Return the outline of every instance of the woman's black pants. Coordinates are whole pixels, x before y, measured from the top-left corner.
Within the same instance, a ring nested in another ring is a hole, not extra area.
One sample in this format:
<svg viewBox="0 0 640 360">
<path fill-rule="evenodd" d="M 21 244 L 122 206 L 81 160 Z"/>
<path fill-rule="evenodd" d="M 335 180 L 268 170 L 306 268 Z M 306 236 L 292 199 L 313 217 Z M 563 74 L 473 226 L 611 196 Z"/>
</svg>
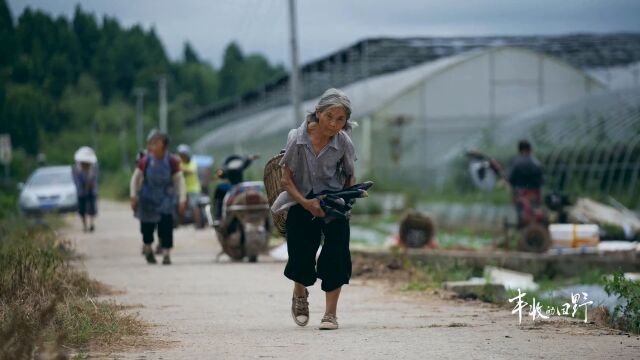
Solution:
<svg viewBox="0 0 640 360">
<path fill-rule="evenodd" d="M 312 286 L 318 278 L 322 280 L 321 288 L 324 292 L 329 292 L 349 283 L 352 271 L 352 265 L 349 247 L 350 229 L 348 219 L 334 219 L 328 223 L 318 217 L 314 219 L 312 214 L 298 204 L 289 209 L 286 222 L 288 261 L 284 273 L 286 277 L 305 286 Z M 322 241 L 323 246 L 316 264 L 316 253 Z"/>
</svg>

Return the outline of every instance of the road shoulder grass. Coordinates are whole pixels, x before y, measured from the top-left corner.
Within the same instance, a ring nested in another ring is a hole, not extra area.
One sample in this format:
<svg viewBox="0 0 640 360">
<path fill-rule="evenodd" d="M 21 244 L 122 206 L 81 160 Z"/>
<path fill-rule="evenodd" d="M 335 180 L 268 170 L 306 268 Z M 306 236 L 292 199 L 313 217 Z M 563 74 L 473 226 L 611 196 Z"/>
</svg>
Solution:
<svg viewBox="0 0 640 360">
<path fill-rule="evenodd" d="M 147 332 L 148 326 L 127 308 L 99 297 L 112 294 L 108 287 L 88 277 L 87 273 L 78 269 L 71 264 L 73 253 L 69 242 L 60 238 L 56 231 L 46 226 L 33 226 L 18 217 L 0 219 L 0 358 L 14 359 L 39 357 L 66 358 L 94 352 L 108 352 L 113 348 L 140 345 Z"/>
</svg>

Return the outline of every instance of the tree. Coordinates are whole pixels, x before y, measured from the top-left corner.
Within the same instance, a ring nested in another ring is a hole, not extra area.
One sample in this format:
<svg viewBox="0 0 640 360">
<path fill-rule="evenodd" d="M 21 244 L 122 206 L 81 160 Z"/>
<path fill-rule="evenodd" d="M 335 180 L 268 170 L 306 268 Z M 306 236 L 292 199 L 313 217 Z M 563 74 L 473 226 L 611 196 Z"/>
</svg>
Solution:
<svg viewBox="0 0 640 360">
<path fill-rule="evenodd" d="M 228 98 L 239 94 L 240 90 L 240 81 L 244 59 L 242 52 L 238 45 L 234 42 L 231 42 L 225 49 L 222 68 L 220 72 L 220 92 L 219 94 L 221 98 Z"/>
<path fill-rule="evenodd" d="M 280 68 L 275 68 L 271 66 L 266 58 L 259 54 L 252 54 L 246 58 L 244 62 L 240 86 L 240 89 L 242 93 L 253 90 L 260 86 L 264 85 L 275 78 L 276 76 L 284 74 L 284 70 Z"/>
<path fill-rule="evenodd" d="M 98 143 L 104 156 L 119 154 L 116 158 L 123 158 L 125 146 L 112 139 L 127 130 L 134 118 L 132 108 L 132 90 L 136 87 L 147 88 L 148 95 L 145 100 L 146 120 L 155 124 L 157 101 L 156 91 L 159 75 L 167 74 L 168 80 L 168 94 L 171 130 L 179 136 L 185 119 L 199 108 L 215 102 L 221 98 L 231 98 L 261 86 L 283 71 L 281 67 L 273 67 L 266 58 L 258 54 L 245 56 L 237 43 L 231 42 L 225 49 L 222 69 L 218 72 L 211 64 L 202 60 L 190 42 L 184 43 L 183 60 L 172 62 L 167 56 L 164 47 L 154 28 L 147 30 L 138 25 L 123 29 L 117 19 L 106 16 L 99 21 L 93 13 L 85 12 L 78 4 L 71 19 L 64 16 L 54 17 L 44 12 L 27 7 L 14 21 L 6 0 L 0 0 L 0 131 L 12 134 L 14 143 L 32 155 L 44 149 L 57 161 L 68 161 L 69 152 L 80 144 L 91 143 L 92 126 L 95 120 L 98 128 Z M 134 136 L 129 136 L 127 141 L 134 143 Z M 106 162 L 105 167 L 117 164 Z"/>
<path fill-rule="evenodd" d="M 0 124 L 0 133 L 4 133 L 8 132 L 11 136 L 12 142 L 16 147 L 22 148 L 29 154 L 34 155 L 38 153 L 40 146 L 40 132 L 47 127 L 48 123 L 54 116 L 54 109 L 51 100 L 37 89 L 30 85 L 16 85 L 8 87 L 1 117 L 3 121 Z"/>
<path fill-rule="evenodd" d="M 103 95 L 104 100 L 107 102 L 116 91 L 115 87 L 117 72 L 115 56 L 113 49 L 114 44 L 122 31 L 119 24 L 115 19 L 105 16 L 102 22 L 102 28 L 100 32 L 100 39 L 97 45 L 95 54 L 91 64 L 91 73 L 97 81 Z"/>
<path fill-rule="evenodd" d="M 92 14 L 84 13 L 79 4 L 75 7 L 75 11 L 72 26 L 79 43 L 83 68 L 84 69 L 89 69 L 92 63 L 93 56 L 96 52 L 99 40 L 100 40 L 100 31 L 95 16 Z"/>
<path fill-rule="evenodd" d="M 12 64 L 16 57 L 17 53 L 17 42 L 12 15 L 5 0 L 0 0 L 0 45 L 0 67 Z"/>
<path fill-rule="evenodd" d="M 184 47 L 183 54 L 184 58 L 184 62 L 188 64 L 191 63 L 198 63 L 200 62 L 199 58 L 197 54 L 189 42 L 185 42 Z"/>
<path fill-rule="evenodd" d="M 30 66 L 29 71 L 29 80 L 35 84 L 42 84 L 45 80 L 47 69 L 47 64 L 57 45 L 55 37 L 56 29 L 54 22 L 48 15 L 40 11 L 33 11 L 27 7 L 18 20 L 18 24 L 16 30 L 16 34 L 19 42 L 20 52 L 28 57 Z"/>
<path fill-rule="evenodd" d="M 115 63 L 113 60 L 113 55 L 109 49 L 109 41 L 102 36 L 95 55 L 92 61 L 91 72 L 97 81 L 102 94 L 106 102 L 114 92 L 115 84 L 115 78 L 117 70 L 115 67 Z"/>
<path fill-rule="evenodd" d="M 91 127 L 95 114 L 102 104 L 101 94 L 97 84 L 93 78 L 87 74 L 82 74 L 74 87 L 68 87 L 65 91 L 60 101 L 60 109 L 65 119 L 65 128 L 76 129 L 84 131 L 87 138 L 91 131 Z"/>
<path fill-rule="evenodd" d="M 69 61 L 67 56 L 63 54 L 55 54 L 51 60 L 47 77 L 45 82 L 45 86 L 49 91 L 50 94 L 55 98 L 59 98 L 64 90 L 73 80 L 73 68 Z"/>
<path fill-rule="evenodd" d="M 203 106 L 213 103 L 218 98 L 219 84 L 218 74 L 215 71 L 209 64 L 203 63 L 190 63 L 183 65 L 180 69 L 180 78 L 179 78 L 182 90 L 192 94 L 196 105 Z"/>
<path fill-rule="evenodd" d="M 135 149 L 132 145 L 133 136 L 132 131 L 135 118 L 135 112 L 132 106 L 127 102 L 119 98 L 114 98 L 108 106 L 102 107 L 97 111 L 95 115 L 97 126 L 98 139 L 97 146 L 97 154 L 102 167 L 106 169 L 114 170 L 120 168 L 123 164 L 123 146 L 125 152 L 132 156 Z M 122 136 L 126 133 L 126 137 Z"/>
<path fill-rule="evenodd" d="M 169 132 L 175 141 L 174 144 L 184 142 L 182 137 L 184 128 L 184 121 L 192 112 L 196 105 L 192 94 L 186 93 L 180 93 L 171 104 L 169 108 L 169 118 L 173 120 L 169 124 Z"/>
<path fill-rule="evenodd" d="M 11 74 L 11 80 L 16 83 L 27 84 L 30 80 L 30 74 L 32 67 L 31 58 L 25 55 L 21 55 L 15 62 Z"/>
<path fill-rule="evenodd" d="M 61 16 L 56 19 L 54 26 L 56 30 L 55 37 L 56 44 L 48 53 L 49 58 L 52 59 L 57 55 L 65 58 L 69 72 L 69 80 L 75 82 L 83 69 L 82 53 L 77 36 L 76 35 L 72 28 L 72 25 L 65 17 Z"/>
<path fill-rule="evenodd" d="M 284 70 L 281 66 L 277 67 L 272 67 L 263 55 L 255 54 L 245 57 L 237 44 L 233 42 L 227 46 L 224 55 L 224 59 L 222 68 L 220 72 L 220 89 L 219 94 L 221 98 L 227 98 L 240 95 L 248 91 L 254 90 L 268 82 L 279 75 L 284 74 Z"/>
</svg>

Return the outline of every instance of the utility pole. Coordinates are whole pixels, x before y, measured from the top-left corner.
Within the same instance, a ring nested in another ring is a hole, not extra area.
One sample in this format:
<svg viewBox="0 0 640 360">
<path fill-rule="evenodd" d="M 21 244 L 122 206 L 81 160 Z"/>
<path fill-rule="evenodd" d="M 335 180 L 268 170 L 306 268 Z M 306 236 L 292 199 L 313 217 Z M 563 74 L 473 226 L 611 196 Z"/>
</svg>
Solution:
<svg viewBox="0 0 640 360">
<path fill-rule="evenodd" d="M 166 75 L 163 74 L 159 79 L 159 131 L 166 133 L 168 132 L 167 116 L 166 89 L 167 83 Z"/>
<path fill-rule="evenodd" d="M 95 114 L 92 119 L 91 128 L 91 136 L 93 149 L 97 154 L 97 120 Z"/>
<path fill-rule="evenodd" d="M 129 161 L 127 141 L 127 120 L 126 122 L 123 118 L 120 134 L 120 139 L 122 154 L 122 167 L 123 171 L 127 171 L 130 170 L 129 165 Z"/>
<path fill-rule="evenodd" d="M 134 88 L 134 94 L 136 97 L 136 139 L 137 151 L 143 150 L 144 146 L 144 142 L 143 135 L 144 131 L 143 122 L 143 103 L 145 91 L 143 88 Z"/>
<path fill-rule="evenodd" d="M 290 84 L 293 115 L 295 128 L 297 128 L 302 120 L 303 114 L 302 114 L 300 94 L 301 94 L 301 86 L 299 78 L 298 55 L 297 33 L 296 22 L 295 0 L 288 0 L 289 8 L 290 36 L 291 67 Z"/>
</svg>

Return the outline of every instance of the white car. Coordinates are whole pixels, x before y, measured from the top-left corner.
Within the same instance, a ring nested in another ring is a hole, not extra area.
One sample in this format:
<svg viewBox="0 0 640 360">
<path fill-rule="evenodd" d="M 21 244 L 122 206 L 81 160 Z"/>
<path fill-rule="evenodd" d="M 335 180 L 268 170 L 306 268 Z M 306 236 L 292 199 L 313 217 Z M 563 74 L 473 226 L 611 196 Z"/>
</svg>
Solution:
<svg viewBox="0 0 640 360">
<path fill-rule="evenodd" d="M 76 187 L 73 179 L 71 166 L 49 166 L 36 169 L 31 175 L 26 183 L 20 185 L 21 191 L 19 198 L 19 207 L 22 212 L 27 215 L 35 215 L 50 212 L 73 212 L 77 210 L 78 205 Z"/>
</svg>

